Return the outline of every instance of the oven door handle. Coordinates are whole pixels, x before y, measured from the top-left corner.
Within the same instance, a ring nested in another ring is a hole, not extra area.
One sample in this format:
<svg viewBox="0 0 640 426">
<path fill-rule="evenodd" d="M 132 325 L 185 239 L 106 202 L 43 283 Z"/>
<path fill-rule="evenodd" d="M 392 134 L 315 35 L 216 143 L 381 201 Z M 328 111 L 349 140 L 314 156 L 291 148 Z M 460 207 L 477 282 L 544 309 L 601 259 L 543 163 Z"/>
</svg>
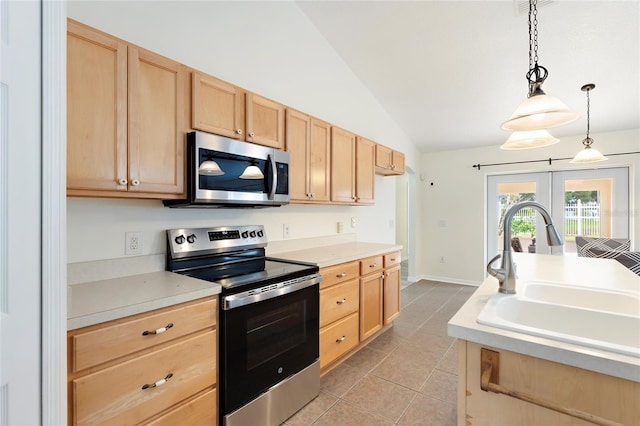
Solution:
<svg viewBox="0 0 640 426">
<path fill-rule="evenodd" d="M 315 274 L 309 276 L 288 281 L 240 293 L 222 297 L 222 310 L 230 310 L 239 307 L 259 302 L 291 293 L 320 283 L 323 277 L 319 274 Z"/>
</svg>

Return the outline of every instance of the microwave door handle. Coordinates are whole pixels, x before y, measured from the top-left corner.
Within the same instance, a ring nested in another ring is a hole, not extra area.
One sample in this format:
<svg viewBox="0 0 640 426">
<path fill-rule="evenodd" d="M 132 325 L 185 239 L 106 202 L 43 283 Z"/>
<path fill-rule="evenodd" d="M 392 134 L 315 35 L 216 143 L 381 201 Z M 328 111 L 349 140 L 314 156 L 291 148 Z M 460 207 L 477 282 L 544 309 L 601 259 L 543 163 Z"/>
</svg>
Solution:
<svg viewBox="0 0 640 426">
<path fill-rule="evenodd" d="M 276 191 L 277 183 L 277 172 L 275 159 L 273 155 L 269 154 L 268 159 L 271 164 L 272 174 L 272 185 L 269 192 L 268 197 L 269 200 L 273 200 Z"/>
</svg>

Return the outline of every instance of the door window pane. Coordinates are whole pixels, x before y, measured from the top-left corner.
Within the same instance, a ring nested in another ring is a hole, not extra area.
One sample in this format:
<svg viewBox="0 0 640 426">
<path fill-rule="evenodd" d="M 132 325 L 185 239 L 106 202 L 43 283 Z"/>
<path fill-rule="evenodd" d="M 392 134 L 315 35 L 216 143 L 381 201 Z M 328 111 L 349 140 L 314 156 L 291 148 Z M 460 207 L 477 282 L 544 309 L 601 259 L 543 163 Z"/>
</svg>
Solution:
<svg viewBox="0 0 640 426">
<path fill-rule="evenodd" d="M 498 184 L 498 195 L 497 197 L 499 217 L 495 220 L 498 220 L 498 250 L 503 251 L 504 217 L 507 211 L 515 204 L 525 201 L 536 201 L 536 182 L 507 182 Z M 511 246 L 514 251 L 523 252 L 535 253 L 536 236 L 536 222 L 535 211 L 530 208 L 525 208 L 517 212 L 513 219 L 511 226 Z"/>
</svg>

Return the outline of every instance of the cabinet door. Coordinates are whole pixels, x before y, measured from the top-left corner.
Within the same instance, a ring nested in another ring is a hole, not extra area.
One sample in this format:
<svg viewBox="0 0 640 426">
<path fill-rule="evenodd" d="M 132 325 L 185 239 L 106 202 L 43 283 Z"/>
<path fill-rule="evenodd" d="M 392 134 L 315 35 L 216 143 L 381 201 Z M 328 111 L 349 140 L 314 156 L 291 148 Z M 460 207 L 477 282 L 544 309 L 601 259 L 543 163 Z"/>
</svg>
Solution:
<svg viewBox="0 0 640 426">
<path fill-rule="evenodd" d="M 129 106 L 129 191 L 175 194 L 182 194 L 184 187 L 184 161 L 185 129 L 183 112 L 184 108 L 184 84 L 185 72 L 181 64 L 140 48 L 129 46 L 128 64 L 129 74 L 128 84 Z"/>
<path fill-rule="evenodd" d="M 331 163 L 330 159 L 331 153 L 331 125 L 315 118 L 311 118 L 311 127 L 309 149 L 309 188 L 311 195 L 311 199 L 315 201 L 329 201 L 331 197 L 330 191 L 331 185 L 330 181 L 331 171 Z"/>
<path fill-rule="evenodd" d="M 376 168 L 386 170 L 390 170 L 393 161 L 392 157 L 393 151 L 389 148 L 383 145 L 378 144 L 376 147 L 376 158 L 375 162 Z"/>
<path fill-rule="evenodd" d="M 245 99 L 243 90 L 233 85 L 208 75 L 196 72 L 192 72 L 192 128 L 233 138 L 245 140 Z"/>
<path fill-rule="evenodd" d="M 348 131 L 335 127 L 331 127 L 331 200 L 337 202 L 344 202 L 353 203 L 355 200 L 355 172 L 354 168 L 355 162 L 355 142 L 356 136 Z"/>
<path fill-rule="evenodd" d="M 120 179 L 127 179 L 127 48 L 125 44 L 114 38 L 70 20 L 67 25 L 67 186 L 71 194 L 74 189 L 87 190 L 96 190 L 127 191 L 127 184 L 119 184 Z"/>
<path fill-rule="evenodd" d="M 356 201 L 361 204 L 373 204 L 375 196 L 374 191 L 375 159 L 375 143 L 365 138 L 358 137 L 356 148 Z"/>
<path fill-rule="evenodd" d="M 405 155 L 402 153 L 397 151 L 393 151 L 393 162 L 392 160 L 393 167 L 393 171 L 398 174 L 404 174 L 405 172 Z"/>
<path fill-rule="evenodd" d="M 311 123 L 311 118 L 307 115 L 292 109 L 287 109 L 286 114 L 286 150 L 290 155 L 289 175 L 290 191 L 290 197 L 292 201 L 307 201 L 310 197 L 310 192 L 308 186 L 309 154 L 309 143 Z"/>
<path fill-rule="evenodd" d="M 360 279 L 360 341 L 363 341 L 381 329 L 383 324 L 383 277 L 381 273 L 373 273 Z"/>
<path fill-rule="evenodd" d="M 401 276 L 401 269 L 399 265 L 385 270 L 384 283 L 384 325 L 391 323 L 400 313 L 400 298 Z"/>
<path fill-rule="evenodd" d="M 279 149 L 284 149 L 285 145 L 284 137 L 285 109 L 284 105 L 278 103 L 258 95 L 247 92 L 246 97 L 246 141 Z"/>
</svg>

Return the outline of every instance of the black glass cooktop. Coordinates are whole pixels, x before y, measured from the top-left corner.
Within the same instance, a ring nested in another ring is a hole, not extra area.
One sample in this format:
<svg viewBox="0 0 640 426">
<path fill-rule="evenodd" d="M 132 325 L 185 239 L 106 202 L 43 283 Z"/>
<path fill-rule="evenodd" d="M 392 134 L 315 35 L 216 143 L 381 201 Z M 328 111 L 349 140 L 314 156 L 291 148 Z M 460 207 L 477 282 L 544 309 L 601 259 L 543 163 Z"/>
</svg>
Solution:
<svg viewBox="0 0 640 426">
<path fill-rule="evenodd" d="M 249 260 L 210 267 L 203 267 L 180 273 L 196 278 L 216 283 L 222 286 L 222 294 L 233 293 L 305 276 L 318 272 L 318 266 L 311 264 L 294 262 L 282 259 L 270 258 L 258 258 Z"/>
</svg>

